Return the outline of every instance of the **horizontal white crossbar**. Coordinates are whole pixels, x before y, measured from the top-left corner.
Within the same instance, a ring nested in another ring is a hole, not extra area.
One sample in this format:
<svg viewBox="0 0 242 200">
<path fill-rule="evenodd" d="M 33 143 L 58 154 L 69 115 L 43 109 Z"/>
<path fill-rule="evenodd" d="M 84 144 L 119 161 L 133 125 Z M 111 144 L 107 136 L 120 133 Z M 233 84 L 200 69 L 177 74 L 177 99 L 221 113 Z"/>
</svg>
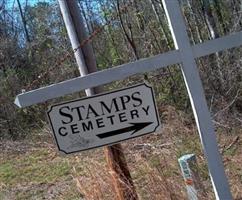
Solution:
<svg viewBox="0 0 242 200">
<path fill-rule="evenodd" d="M 169 52 L 157 55 L 149 58 L 141 59 L 137 61 L 100 71 L 81 77 L 74 78 L 69 80 L 54 84 L 34 90 L 30 91 L 17 95 L 15 100 L 15 104 L 20 107 L 26 107 L 35 104 L 39 103 L 55 98 L 76 92 L 86 89 L 109 83 L 115 81 L 120 80 L 139 73 L 143 73 L 151 71 L 174 64 L 181 63 L 180 54 L 179 50 L 174 50 Z M 195 59 L 196 58 L 207 55 L 223 50 L 231 48 L 242 45 L 242 32 L 238 32 L 238 33 L 228 36 L 221 38 L 208 41 L 201 44 L 196 45 L 192 47 Z"/>
<path fill-rule="evenodd" d="M 179 63 L 180 61 L 179 51 L 175 50 L 170 52 L 159 55 L 149 58 L 138 60 L 138 61 L 122 65 L 93 73 L 86 75 L 86 76 L 74 78 L 69 80 L 54 84 L 24 93 L 18 95 L 15 100 L 15 104 L 21 107 L 25 107 L 51 99 L 83 90 L 89 88 L 95 87 L 104 84 L 109 83 L 113 81 L 120 80 L 139 73 L 143 73 L 173 64 Z"/>
<path fill-rule="evenodd" d="M 239 32 L 228 36 L 226 36 L 216 39 L 207 41 L 203 43 L 195 45 L 193 48 L 195 58 L 198 58 L 204 56 L 224 50 L 236 47 L 238 47 L 242 45 L 242 32 Z"/>
</svg>

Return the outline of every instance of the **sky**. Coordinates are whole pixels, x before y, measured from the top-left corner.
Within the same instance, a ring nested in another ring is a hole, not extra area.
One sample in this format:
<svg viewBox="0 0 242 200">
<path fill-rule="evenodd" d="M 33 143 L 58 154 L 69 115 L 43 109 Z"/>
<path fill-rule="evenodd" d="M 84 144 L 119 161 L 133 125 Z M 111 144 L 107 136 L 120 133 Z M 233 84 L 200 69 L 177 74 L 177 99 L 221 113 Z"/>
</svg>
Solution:
<svg viewBox="0 0 242 200">
<path fill-rule="evenodd" d="M 32 6 L 39 2 L 52 2 L 56 0 L 20 0 L 21 6 L 24 7 L 25 7 L 27 1 L 27 5 Z M 17 5 L 17 0 L 0 0 L 0 4 L 2 1 L 5 1 L 8 10 L 9 9 L 15 8 L 19 5 Z"/>
</svg>

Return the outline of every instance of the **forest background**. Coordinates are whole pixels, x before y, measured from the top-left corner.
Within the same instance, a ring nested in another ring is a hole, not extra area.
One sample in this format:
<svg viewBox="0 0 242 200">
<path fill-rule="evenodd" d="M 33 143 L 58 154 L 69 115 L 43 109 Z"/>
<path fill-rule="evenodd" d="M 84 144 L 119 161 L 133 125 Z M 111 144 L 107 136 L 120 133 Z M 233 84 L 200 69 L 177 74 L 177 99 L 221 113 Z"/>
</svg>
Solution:
<svg viewBox="0 0 242 200">
<path fill-rule="evenodd" d="M 0 196 L 11 199 L 12 195 L 20 199 L 30 199 L 37 195 L 41 200 L 44 195 L 51 199 L 50 190 L 54 195 L 53 199 L 69 196 L 76 198 L 82 197 L 88 199 L 113 199 L 112 192 L 104 194 L 112 180 L 107 173 L 99 176 L 100 166 L 105 167 L 105 162 L 101 150 L 94 150 L 100 156 L 101 162 L 93 156 L 91 152 L 82 155 L 85 161 L 91 164 L 87 167 L 80 158 L 75 155 L 69 158 L 61 158 L 56 152 L 46 117 L 46 111 L 49 105 L 58 102 L 84 96 L 84 92 L 73 94 L 23 109 L 17 108 L 13 103 L 16 95 L 22 92 L 48 85 L 79 76 L 78 70 L 59 8 L 57 1 L 50 0 L 46 1 L 21 0 L 0 0 L 0 138 L 2 151 L 1 155 L 0 178 Z M 201 171 L 201 176 L 209 197 L 213 199 L 207 171 L 206 163 L 204 159 L 185 86 L 179 64 L 143 75 L 136 75 L 122 81 L 117 81 L 105 86 L 105 90 L 120 88 L 144 81 L 149 82 L 155 89 L 157 103 L 161 119 L 164 124 L 162 131 L 153 135 L 140 138 L 125 143 L 127 158 L 135 184 L 141 199 L 150 198 L 147 194 L 153 195 L 151 199 L 178 199 L 185 198 L 186 194 L 176 159 L 186 153 L 196 153 Z M 161 0 L 79 0 L 78 2 L 88 34 L 92 36 L 90 41 L 93 46 L 99 70 L 110 68 L 125 63 L 148 57 L 172 50 L 174 46 Z M 242 198 L 242 193 L 239 189 L 242 185 L 241 137 L 242 120 L 242 50 L 240 47 L 197 59 L 198 64 L 208 104 L 217 133 L 221 152 L 225 163 L 226 170 L 232 189 L 234 197 L 238 199 Z M 180 0 L 192 45 L 241 31 L 242 27 L 242 0 Z M 54 160 L 53 166 L 61 166 L 55 176 L 48 177 L 49 171 L 46 167 L 48 159 Z M 36 168 L 39 162 L 44 169 L 45 179 L 31 179 L 35 173 L 43 168 Z M 57 189 L 64 176 L 67 183 L 64 195 Z M 93 190 L 85 186 L 87 183 L 100 189 Z M 19 168 L 23 170 L 22 175 L 13 171 Z M 76 191 L 72 191 L 67 185 L 75 185 Z M 90 168 L 96 171 L 96 175 L 89 173 Z M 107 184 L 103 186 L 101 182 L 107 179 Z M 24 162 L 28 162 L 27 166 L 22 166 Z M 31 188 L 37 191 L 33 195 Z M 84 178 L 85 185 L 81 184 Z M 27 158 L 31 160 L 21 160 Z M 160 182 L 164 183 L 158 186 Z"/>
</svg>

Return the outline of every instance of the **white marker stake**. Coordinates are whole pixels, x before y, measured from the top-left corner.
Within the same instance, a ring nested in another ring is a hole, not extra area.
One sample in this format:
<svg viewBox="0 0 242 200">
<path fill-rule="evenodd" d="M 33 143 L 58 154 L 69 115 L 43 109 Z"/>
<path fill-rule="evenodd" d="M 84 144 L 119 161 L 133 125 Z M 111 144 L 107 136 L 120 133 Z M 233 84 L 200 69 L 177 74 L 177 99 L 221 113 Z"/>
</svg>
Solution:
<svg viewBox="0 0 242 200">
<path fill-rule="evenodd" d="M 194 172 L 190 165 L 194 166 L 195 164 L 196 166 L 196 158 L 194 154 L 186 154 L 179 158 L 178 160 L 182 173 L 186 186 L 188 197 L 189 200 L 199 200 L 198 196 L 198 192 L 197 189 L 200 189 L 195 187 Z"/>
<path fill-rule="evenodd" d="M 163 5 L 169 22 L 172 35 L 176 48 L 180 50 L 180 54 L 182 62 L 182 70 L 184 78 L 189 95 L 201 140 L 208 163 L 209 171 L 215 194 L 217 200 L 232 200 L 232 198 L 227 180 L 225 174 L 222 161 L 219 152 L 214 129 L 209 111 L 207 107 L 206 101 L 201 81 L 198 70 L 196 65 L 195 58 L 187 33 L 185 24 L 178 0 L 163 0 Z"/>
</svg>

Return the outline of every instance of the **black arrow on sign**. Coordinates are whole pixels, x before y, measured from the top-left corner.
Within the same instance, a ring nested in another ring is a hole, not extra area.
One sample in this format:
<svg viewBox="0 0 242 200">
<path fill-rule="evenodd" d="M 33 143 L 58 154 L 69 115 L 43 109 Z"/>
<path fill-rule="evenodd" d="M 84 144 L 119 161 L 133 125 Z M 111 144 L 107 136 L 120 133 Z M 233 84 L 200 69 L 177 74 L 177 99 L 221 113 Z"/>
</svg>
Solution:
<svg viewBox="0 0 242 200">
<path fill-rule="evenodd" d="M 106 133 L 98 134 L 97 137 L 99 137 L 101 139 L 117 135 L 127 132 L 134 131 L 130 134 L 132 135 L 142 129 L 153 123 L 154 122 L 144 122 L 140 123 L 128 123 L 132 125 L 131 126 L 124 128 L 112 131 Z"/>
</svg>

